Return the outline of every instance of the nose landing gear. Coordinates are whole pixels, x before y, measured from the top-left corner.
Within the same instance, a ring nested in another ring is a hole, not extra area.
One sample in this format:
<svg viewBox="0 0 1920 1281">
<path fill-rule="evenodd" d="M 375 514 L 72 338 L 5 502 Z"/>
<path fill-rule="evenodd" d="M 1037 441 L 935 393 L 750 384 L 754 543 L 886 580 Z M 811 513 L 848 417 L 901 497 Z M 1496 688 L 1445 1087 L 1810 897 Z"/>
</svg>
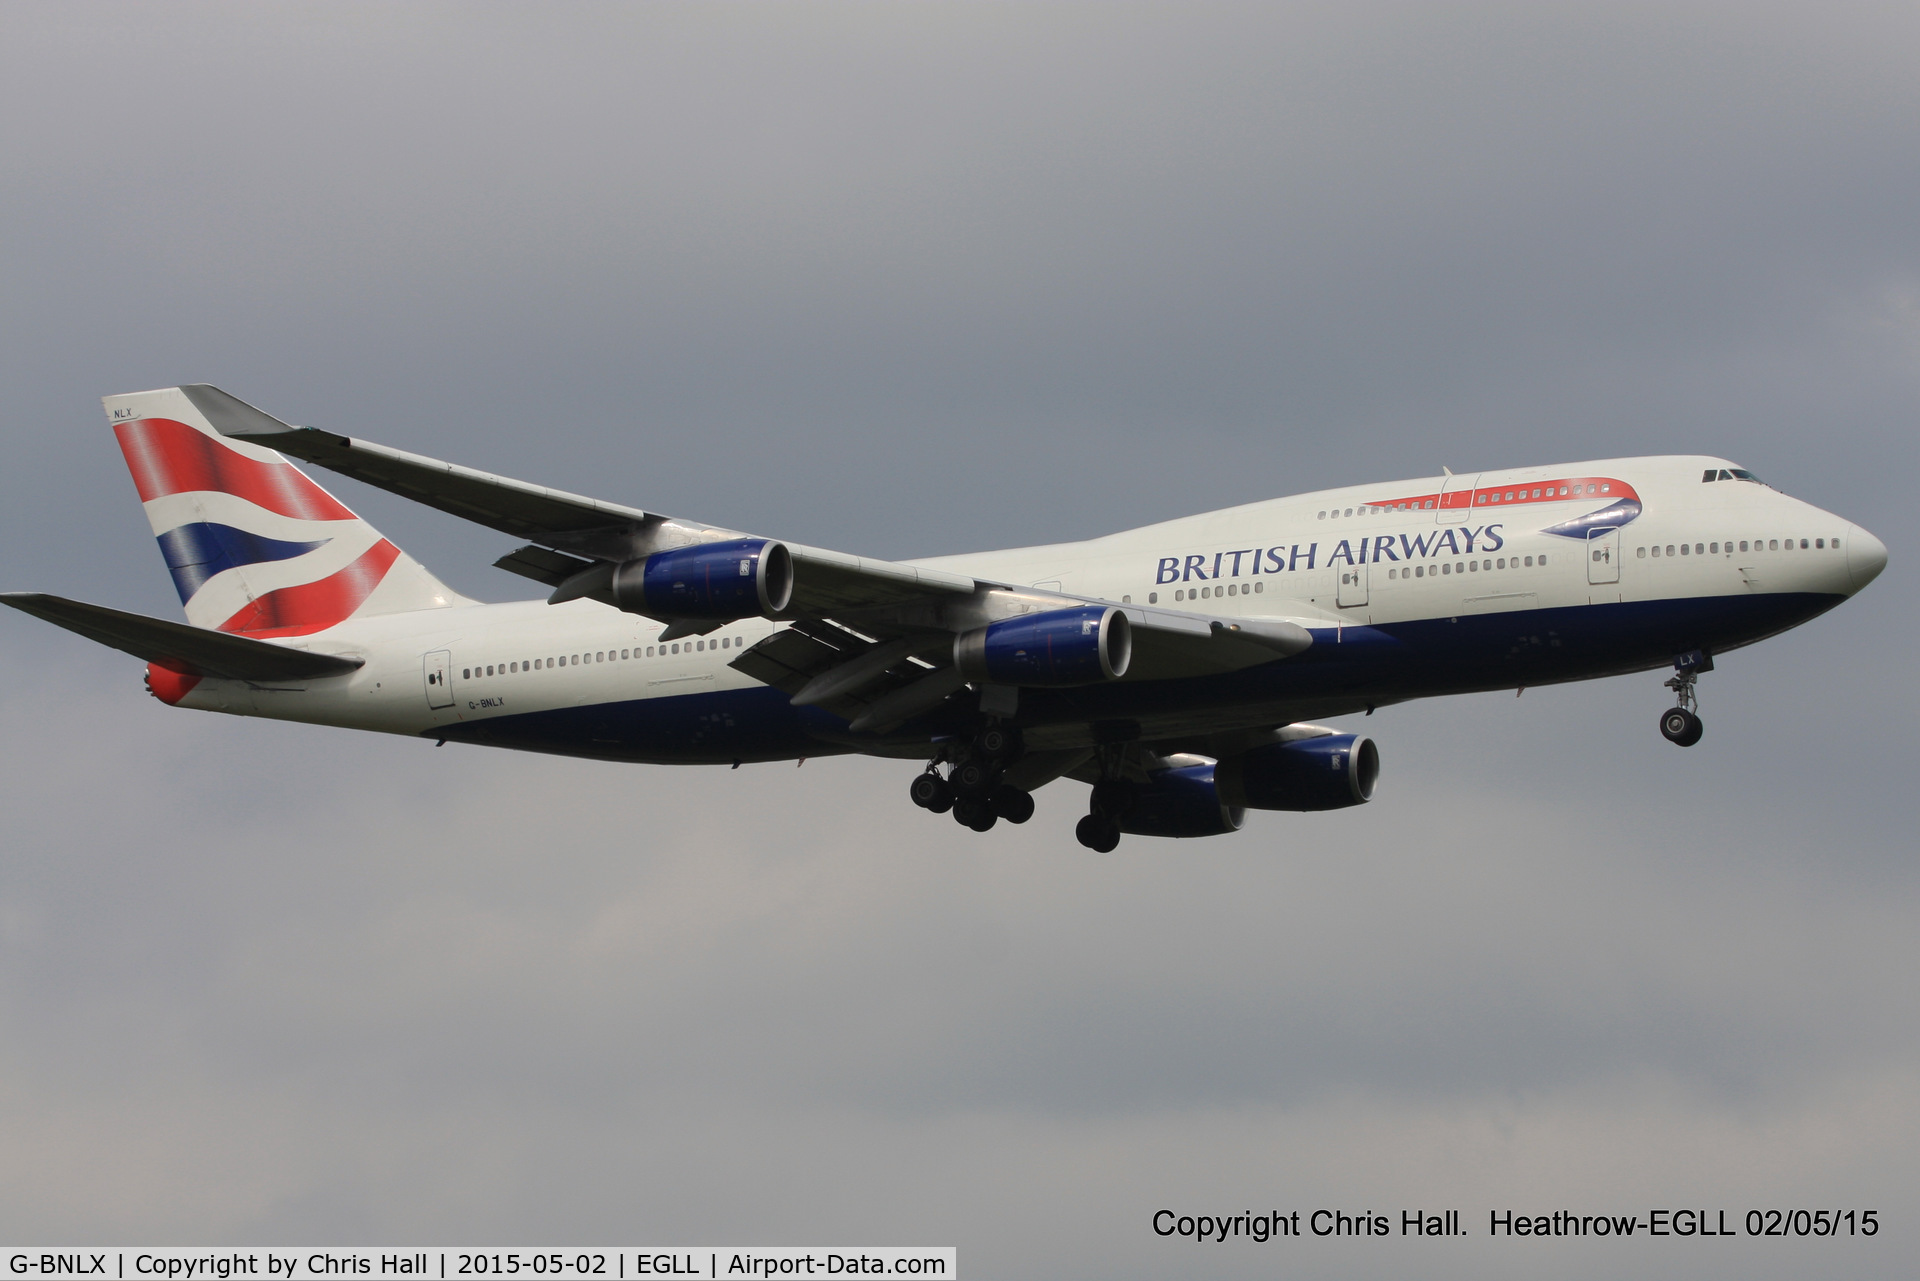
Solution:
<svg viewBox="0 0 1920 1281">
<path fill-rule="evenodd" d="M 1676 706 L 1663 713 L 1660 719 L 1660 731 L 1665 738 L 1679 746 L 1689 747 L 1699 742 L 1704 732 L 1704 725 L 1697 712 L 1696 682 L 1699 675 L 1713 669 L 1712 657 L 1701 651 L 1695 651 L 1675 658 L 1675 674 L 1663 684 L 1675 692 Z"/>
</svg>

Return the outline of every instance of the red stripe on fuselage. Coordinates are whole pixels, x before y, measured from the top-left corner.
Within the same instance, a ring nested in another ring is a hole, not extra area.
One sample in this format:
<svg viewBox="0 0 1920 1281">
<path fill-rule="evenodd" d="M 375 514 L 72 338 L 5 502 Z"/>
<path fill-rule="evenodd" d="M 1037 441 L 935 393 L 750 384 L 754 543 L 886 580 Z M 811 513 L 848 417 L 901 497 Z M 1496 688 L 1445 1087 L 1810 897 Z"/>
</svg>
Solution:
<svg viewBox="0 0 1920 1281">
<path fill-rule="evenodd" d="M 1566 477 L 1547 482 L 1528 482 L 1525 486 L 1512 484 L 1452 490 L 1442 494 L 1430 494 L 1379 501 L 1369 505 L 1384 509 L 1460 509 L 1494 506 L 1515 506 L 1525 503 L 1570 502 L 1578 500 L 1607 500 L 1638 499 L 1637 492 L 1625 482 L 1609 477 Z"/>
<path fill-rule="evenodd" d="M 259 637 L 305 635 L 335 626 L 354 613 L 382 580 L 401 552 L 392 542 L 382 539 L 348 566 L 324 579 L 271 591 L 250 603 L 224 622 L 217 630 Z"/>
<path fill-rule="evenodd" d="M 170 494 L 198 491 L 215 491 L 233 494 L 277 514 L 298 519 L 329 521 L 356 519 L 355 515 L 289 463 L 260 461 L 243 455 L 186 424 L 160 417 L 116 424 L 114 429 L 143 503 Z"/>
</svg>

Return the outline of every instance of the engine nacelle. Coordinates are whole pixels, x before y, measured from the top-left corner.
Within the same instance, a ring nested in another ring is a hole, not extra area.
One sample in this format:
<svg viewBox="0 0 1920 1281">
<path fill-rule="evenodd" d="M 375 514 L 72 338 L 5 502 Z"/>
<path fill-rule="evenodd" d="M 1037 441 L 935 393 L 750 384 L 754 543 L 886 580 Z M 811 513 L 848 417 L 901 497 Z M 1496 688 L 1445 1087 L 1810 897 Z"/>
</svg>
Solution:
<svg viewBox="0 0 1920 1281">
<path fill-rule="evenodd" d="M 1152 773 L 1146 786 L 1134 788 L 1126 812 L 1114 817 L 1122 832 L 1138 835 L 1181 838 L 1224 834 L 1240 830 L 1244 817 L 1244 807 L 1226 802 L 1215 782 L 1215 763 L 1170 768 Z"/>
<path fill-rule="evenodd" d="M 1059 687 L 1093 684 L 1124 676 L 1131 658 L 1131 628 L 1124 612 L 1111 606 L 1084 606 L 1007 619 L 955 636 L 954 665 L 970 681 L 1010 686 Z"/>
<path fill-rule="evenodd" d="M 745 539 L 685 546 L 623 563 L 614 572 L 610 589 L 618 608 L 658 618 L 731 620 L 753 616 L 773 616 L 786 608 L 791 598 L 794 581 L 791 556 L 784 544 L 772 540 Z"/>
<path fill-rule="evenodd" d="M 1262 810 L 1310 811 L 1342 808 L 1365 803 L 1371 798 L 1379 772 L 1379 752 L 1370 738 L 1353 735 L 1332 735 L 1265 745 L 1220 761 L 1215 774 L 1220 792 L 1228 803 Z"/>
</svg>

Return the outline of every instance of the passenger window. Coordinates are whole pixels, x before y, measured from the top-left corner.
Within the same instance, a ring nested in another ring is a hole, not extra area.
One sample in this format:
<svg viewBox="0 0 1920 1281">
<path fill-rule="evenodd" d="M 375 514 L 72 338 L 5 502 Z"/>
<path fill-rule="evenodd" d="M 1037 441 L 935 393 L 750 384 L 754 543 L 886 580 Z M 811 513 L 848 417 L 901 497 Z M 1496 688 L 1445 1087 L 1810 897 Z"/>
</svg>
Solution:
<svg viewBox="0 0 1920 1281">
<path fill-rule="evenodd" d="M 1799 547 L 1803 550 L 1808 549 L 1808 540 L 1804 538 L 1799 540 Z"/>
<path fill-rule="evenodd" d="M 1353 509 L 1349 508 L 1345 510 L 1344 515 L 1349 517 L 1353 515 Z"/>
<path fill-rule="evenodd" d="M 1123 595 L 1122 600 L 1122 604 L 1131 604 L 1131 595 Z"/>
<path fill-rule="evenodd" d="M 1637 547 L 1637 558 L 1646 558 L 1647 554 L 1647 549 L 1645 546 Z"/>
<path fill-rule="evenodd" d="M 1179 602 L 1184 600 L 1184 591 L 1177 589 L 1175 593 L 1175 601 Z"/>
<path fill-rule="evenodd" d="M 1741 540 L 1739 544 L 1739 549 L 1741 552 L 1745 552 L 1749 550 L 1748 540 Z"/>
<path fill-rule="evenodd" d="M 1824 539 L 1815 539 L 1815 549 L 1824 549 Z"/>
<path fill-rule="evenodd" d="M 1696 555 L 1705 555 L 1705 548 L 1704 544 L 1694 544 L 1694 551 Z"/>
<path fill-rule="evenodd" d="M 1690 545 L 1681 544 L 1680 547 L 1680 554 L 1684 556 L 1690 553 Z"/>
<path fill-rule="evenodd" d="M 1479 569 L 1479 563 L 1477 562 L 1468 562 L 1468 567 L 1470 572 L 1477 572 Z"/>
<path fill-rule="evenodd" d="M 1443 574 L 1449 574 L 1452 572 L 1453 566 L 1444 564 L 1440 567 Z"/>
<path fill-rule="evenodd" d="M 1778 540 L 1769 540 L 1769 550 L 1778 550 Z"/>
<path fill-rule="evenodd" d="M 1318 519 L 1324 520 L 1328 514 L 1323 510 L 1318 513 Z"/>
<path fill-rule="evenodd" d="M 1538 563 L 1541 567 L 1547 565 L 1547 558 L 1544 554 L 1539 556 Z"/>
<path fill-rule="evenodd" d="M 462 669 L 462 675 L 463 679 L 471 679 L 471 669 Z"/>
<path fill-rule="evenodd" d="M 1414 570 L 1415 577 L 1424 577 L 1425 566 L 1417 566 Z"/>
<path fill-rule="evenodd" d="M 1264 590 L 1264 582 L 1254 584 L 1254 592 L 1263 594 Z"/>
<path fill-rule="evenodd" d="M 1525 559 L 1525 567 L 1532 567 L 1534 563 L 1533 557 L 1528 555 Z"/>
<path fill-rule="evenodd" d="M 1719 542 L 1714 542 L 1709 545 L 1710 550 L 1714 555 L 1719 553 Z"/>
<path fill-rule="evenodd" d="M 1148 598 L 1148 604 L 1157 604 L 1157 592 L 1150 592 Z"/>
</svg>

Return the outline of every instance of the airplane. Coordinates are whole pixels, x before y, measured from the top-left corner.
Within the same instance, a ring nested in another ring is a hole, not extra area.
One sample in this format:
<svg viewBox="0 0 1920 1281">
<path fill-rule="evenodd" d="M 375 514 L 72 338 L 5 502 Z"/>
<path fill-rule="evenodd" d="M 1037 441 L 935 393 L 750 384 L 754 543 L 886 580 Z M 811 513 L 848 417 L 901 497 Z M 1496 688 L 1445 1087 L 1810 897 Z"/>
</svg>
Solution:
<svg viewBox="0 0 1920 1281">
<path fill-rule="evenodd" d="M 1092 785 L 1078 842 L 1106 853 L 1126 834 L 1181 838 L 1240 831 L 1248 810 L 1315 811 L 1368 803 L 1381 769 L 1373 740 L 1317 723 L 1417 698 L 1535 686 L 1671 668 L 1660 733 L 1682 747 L 1702 739 L 1696 684 L 1720 656 L 1813 619 L 1867 586 L 1887 565 L 1887 547 L 1862 527 L 1778 491 L 1724 458 L 1664 455 L 1494 470 L 1332 489 L 1213 511 L 1077 542 L 894 563 L 755 535 L 514 480 L 278 419 L 208 384 L 104 397 L 104 405 L 184 607 L 185 624 L 36 593 L 0 594 L 6 604 L 144 660 L 149 692 L 168 705 L 608 761 L 732 766 L 856 753 L 923 762 L 909 799 L 978 832 L 1032 817 L 1034 790 L 1062 778 Z M 291 456 L 502 532 L 524 543 L 493 563 L 550 589 L 545 599 L 483 604 L 453 591 L 287 460 Z"/>
</svg>

